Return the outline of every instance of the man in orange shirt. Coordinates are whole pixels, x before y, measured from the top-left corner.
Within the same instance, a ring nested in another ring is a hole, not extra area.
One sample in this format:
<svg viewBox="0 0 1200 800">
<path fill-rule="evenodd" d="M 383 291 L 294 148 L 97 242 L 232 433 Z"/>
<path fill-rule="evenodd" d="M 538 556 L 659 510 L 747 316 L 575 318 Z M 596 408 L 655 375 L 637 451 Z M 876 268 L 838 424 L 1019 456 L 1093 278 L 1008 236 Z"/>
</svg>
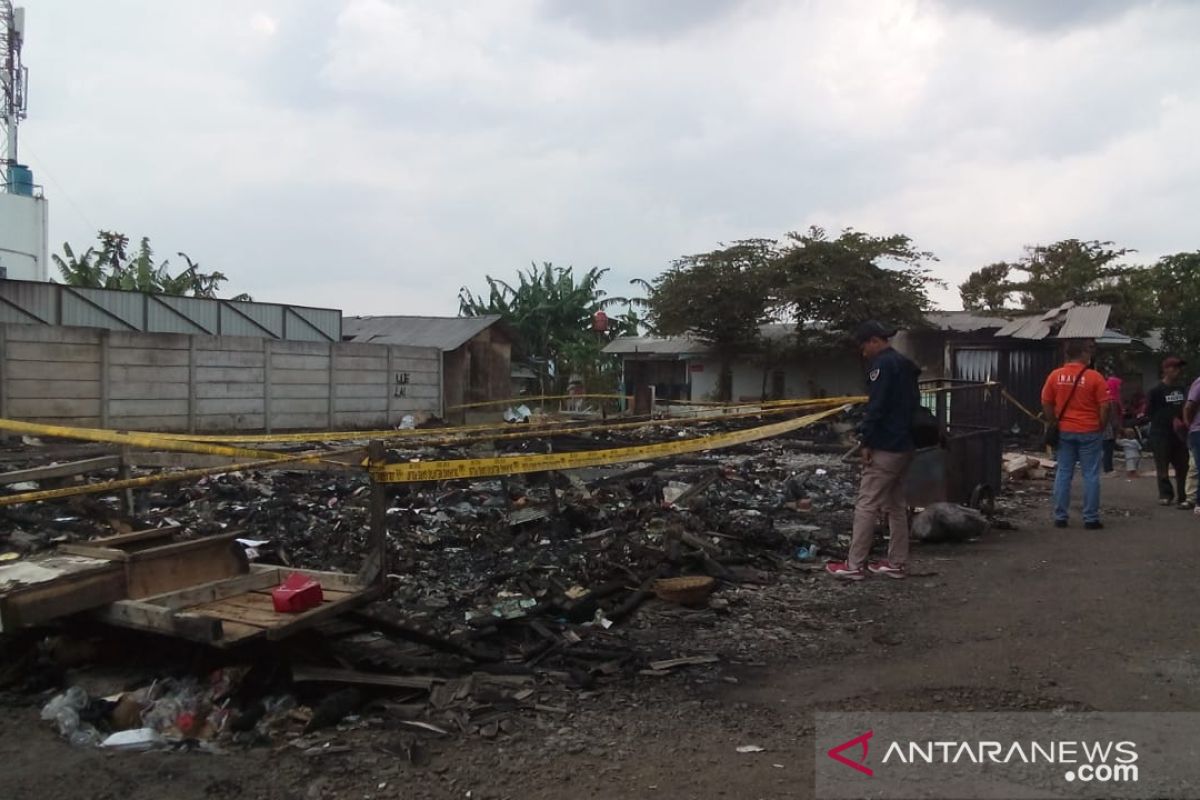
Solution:
<svg viewBox="0 0 1200 800">
<path fill-rule="evenodd" d="M 1104 376 L 1089 367 L 1095 352 L 1095 343 L 1085 340 L 1069 340 L 1066 345 L 1067 364 L 1052 371 L 1047 378 L 1041 393 L 1044 417 L 1051 424 L 1057 424 L 1060 433 L 1056 456 L 1057 462 L 1054 489 L 1054 525 L 1061 528 L 1067 526 L 1072 481 L 1076 463 L 1080 465 L 1084 487 L 1083 510 L 1084 528 L 1099 529 L 1103 527 L 1099 517 L 1101 460 L 1104 428 L 1109 424 L 1110 409 L 1108 388 Z"/>
</svg>

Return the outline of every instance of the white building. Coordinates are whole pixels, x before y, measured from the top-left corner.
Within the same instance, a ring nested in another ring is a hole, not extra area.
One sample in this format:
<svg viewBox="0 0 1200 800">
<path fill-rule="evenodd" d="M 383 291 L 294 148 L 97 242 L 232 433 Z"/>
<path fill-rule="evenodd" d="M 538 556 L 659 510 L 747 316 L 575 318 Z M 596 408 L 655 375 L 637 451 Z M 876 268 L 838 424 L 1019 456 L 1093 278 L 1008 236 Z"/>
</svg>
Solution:
<svg viewBox="0 0 1200 800">
<path fill-rule="evenodd" d="M 0 278 L 39 281 L 49 281 L 48 214 L 47 199 L 39 195 L 25 195 L 8 192 L 0 192 L 0 271 Z"/>
<path fill-rule="evenodd" d="M 622 357 L 625 394 L 635 394 L 640 386 L 654 385 L 656 398 L 701 401 L 717 399 L 722 361 L 709 345 L 689 337 L 620 337 L 606 346 L 604 352 Z M 732 400 L 736 402 L 791 398 L 809 398 L 861 394 L 864 387 L 863 367 L 851 348 L 844 353 L 829 353 L 809 358 L 787 357 L 771 360 L 758 355 L 742 355 L 731 360 Z M 786 347 L 795 334 L 794 324 L 768 324 L 760 328 L 764 339 L 780 347 Z"/>
</svg>

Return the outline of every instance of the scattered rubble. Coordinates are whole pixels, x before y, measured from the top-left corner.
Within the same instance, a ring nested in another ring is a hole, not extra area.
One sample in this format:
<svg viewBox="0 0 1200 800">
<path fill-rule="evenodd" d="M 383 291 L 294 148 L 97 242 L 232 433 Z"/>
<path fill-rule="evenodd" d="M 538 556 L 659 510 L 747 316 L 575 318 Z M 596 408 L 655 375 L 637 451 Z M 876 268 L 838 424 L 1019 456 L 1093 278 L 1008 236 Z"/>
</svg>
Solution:
<svg viewBox="0 0 1200 800">
<path fill-rule="evenodd" d="M 1004 453 L 1002 460 L 1002 470 L 1006 480 L 1041 480 L 1051 476 L 1056 466 L 1056 461 L 1041 456 L 1015 452 Z"/>
<path fill-rule="evenodd" d="M 59 669 L 53 682 L 40 684 L 32 674 L 53 659 L 42 650 L 22 655 L 27 668 L 0 675 L 0 685 L 32 690 L 69 686 L 46 701 L 43 716 L 75 745 L 206 750 L 265 744 L 298 748 L 306 757 L 323 758 L 341 751 L 329 731 L 382 727 L 417 737 L 463 736 L 502 739 L 533 720 L 542 728 L 598 693 L 682 673 L 704 680 L 737 682 L 727 670 L 764 663 L 764 652 L 791 647 L 819 648 L 826 628 L 864 623 L 823 617 L 831 596 L 845 588 L 823 579 L 819 559 L 846 557 L 859 468 L 840 459 L 846 444 L 828 423 L 792 435 L 715 452 L 639 464 L 438 484 L 408 484 L 387 488 L 388 596 L 248 658 L 235 651 L 204 671 L 154 668 L 105 695 L 86 692 Z M 237 531 L 260 564 L 330 571 L 355 571 L 368 545 L 370 481 L 362 472 L 275 471 L 224 474 L 187 485 L 166 484 L 140 491 L 132 519 L 116 497 L 89 496 L 62 503 L 0 508 L 0 549 L 27 553 L 136 528 L 176 524 L 187 538 Z M 723 429 L 718 421 L 645 430 L 521 440 L 501 445 L 504 452 L 560 452 L 673 438 L 689 431 Z M 916 517 L 916 538 L 935 541 L 943 528 L 961 531 L 988 521 L 976 512 L 933 507 Z M 479 449 L 446 446 L 391 450 L 390 460 L 422 460 L 480 455 Z M 414 762 L 425 757 L 412 741 L 406 752 Z M 586 746 L 568 736 L 562 747 Z"/>
</svg>

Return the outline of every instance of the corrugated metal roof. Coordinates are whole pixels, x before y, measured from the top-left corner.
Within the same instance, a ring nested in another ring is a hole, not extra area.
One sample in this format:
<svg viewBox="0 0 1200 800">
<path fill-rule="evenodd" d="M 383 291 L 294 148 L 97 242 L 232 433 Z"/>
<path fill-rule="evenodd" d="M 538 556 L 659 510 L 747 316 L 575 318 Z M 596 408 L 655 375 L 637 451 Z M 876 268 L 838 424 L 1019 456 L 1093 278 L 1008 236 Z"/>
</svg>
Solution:
<svg viewBox="0 0 1200 800">
<path fill-rule="evenodd" d="M 1127 346 L 1139 340 L 1137 340 L 1123 333 L 1112 329 L 1106 329 L 1101 336 L 1096 338 L 1096 344 Z"/>
<path fill-rule="evenodd" d="M 707 344 L 688 337 L 663 337 L 643 336 L 635 337 L 627 336 L 617 338 L 605 346 L 603 352 L 607 354 L 626 355 L 645 355 L 668 356 L 700 355 L 708 353 L 710 349 Z"/>
<path fill-rule="evenodd" d="M 1097 339 L 1104 335 L 1111 312 L 1111 306 L 1103 304 L 1075 306 L 1067 311 L 1066 318 L 1057 334 L 1058 339 Z"/>
<path fill-rule="evenodd" d="M 1067 311 L 1077 305 L 1072 301 L 1067 301 L 1054 309 L 1052 309 L 1044 313 L 1040 318 L 1044 321 L 1050 321 L 1055 319 L 1061 314 Z"/>
<path fill-rule="evenodd" d="M 303 307 L 283 304 L 245 302 L 221 299 L 183 297 L 116 290 L 96 289 L 30 281 L 2 280 L 0 284 L 1 321 L 101 328 L 109 330 L 220 335 L 242 335 L 286 340 L 339 341 L 343 318 L 340 310 Z"/>
<path fill-rule="evenodd" d="M 993 335 L 997 337 L 1006 337 L 1035 340 L 1044 339 L 1050 335 L 1052 329 L 1049 323 L 1040 316 L 1019 317 L 1003 327 Z"/>
<path fill-rule="evenodd" d="M 1029 320 L 1035 318 L 1027 317 L 1017 317 L 1006 324 L 996 331 L 994 335 L 998 337 L 1006 337 L 1011 335 Z"/>
<path fill-rule="evenodd" d="M 663 337 L 646 336 L 632 337 L 626 336 L 615 339 L 606 346 L 603 352 L 608 354 L 627 355 L 685 356 L 709 354 L 712 350 L 711 346 L 691 336 Z M 767 341 L 781 343 L 796 335 L 795 323 L 767 323 L 759 326 L 760 335 Z"/>
<path fill-rule="evenodd" d="M 476 317 L 433 317 L 411 316 L 347 317 L 343 318 L 343 338 L 350 341 L 438 348 L 444 351 L 454 350 L 501 320 L 500 315 L 487 315 Z"/>
<path fill-rule="evenodd" d="M 968 332 L 998 328 L 1010 324 L 1010 317 L 996 315 L 992 316 L 981 314 L 977 312 L 958 310 L 935 310 L 927 313 L 926 318 L 929 324 L 935 328 L 946 331 Z"/>
</svg>

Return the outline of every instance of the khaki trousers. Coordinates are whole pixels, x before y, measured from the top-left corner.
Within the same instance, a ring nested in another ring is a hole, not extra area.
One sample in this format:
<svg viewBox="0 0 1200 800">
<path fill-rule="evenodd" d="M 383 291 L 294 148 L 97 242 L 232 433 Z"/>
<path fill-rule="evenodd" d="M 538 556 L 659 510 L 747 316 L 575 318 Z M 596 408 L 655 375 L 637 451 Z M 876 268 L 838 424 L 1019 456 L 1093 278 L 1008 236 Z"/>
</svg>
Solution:
<svg viewBox="0 0 1200 800">
<path fill-rule="evenodd" d="M 882 451 L 872 451 L 871 461 L 864 466 L 854 513 L 853 530 L 848 562 L 850 569 L 862 568 L 868 558 L 878 518 L 881 512 L 887 514 L 890 537 L 888 560 L 897 567 L 903 567 L 907 564 L 909 549 L 909 531 L 905 490 L 905 476 L 915 453 Z"/>
<path fill-rule="evenodd" d="M 1187 476 L 1185 492 L 1185 497 L 1187 501 L 1194 502 L 1197 496 L 1197 483 L 1200 478 L 1200 473 L 1197 472 L 1198 466 L 1194 453 L 1190 453 L 1190 468 Z"/>
</svg>

